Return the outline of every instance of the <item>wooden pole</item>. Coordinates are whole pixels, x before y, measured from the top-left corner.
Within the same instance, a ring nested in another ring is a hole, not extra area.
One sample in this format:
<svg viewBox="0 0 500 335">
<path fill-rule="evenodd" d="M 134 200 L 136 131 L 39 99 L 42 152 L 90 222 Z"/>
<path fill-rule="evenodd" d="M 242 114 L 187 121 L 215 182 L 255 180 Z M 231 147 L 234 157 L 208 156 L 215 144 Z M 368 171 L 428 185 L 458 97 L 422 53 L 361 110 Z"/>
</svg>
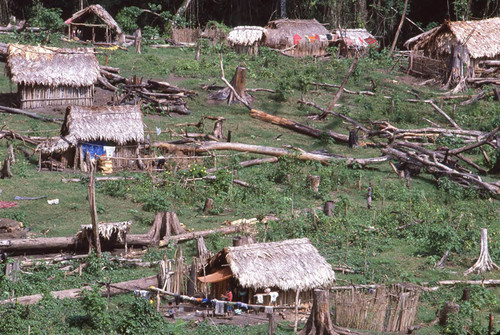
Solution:
<svg viewBox="0 0 500 335">
<path fill-rule="evenodd" d="M 294 333 L 298 332 L 297 331 L 298 319 L 298 313 L 299 299 L 300 291 L 298 288 L 296 292 L 295 305 L 295 314 L 294 329 Z"/>
<path fill-rule="evenodd" d="M 96 205 L 95 198 L 95 164 L 93 161 L 90 165 L 90 179 L 88 187 L 88 195 L 91 215 L 91 219 L 93 235 L 93 244 L 96 249 L 97 257 L 101 259 L 101 248 L 99 234 L 98 221 Z"/>
<path fill-rule="evenodd" d="M 399 24 L 392 44 L 390 49 L 389 56 L 393 53 L 394 50 L 403 24 L 405 19 L 408 2 L 408 0 L 405 0 L 402 16 Z"/>
</svg>

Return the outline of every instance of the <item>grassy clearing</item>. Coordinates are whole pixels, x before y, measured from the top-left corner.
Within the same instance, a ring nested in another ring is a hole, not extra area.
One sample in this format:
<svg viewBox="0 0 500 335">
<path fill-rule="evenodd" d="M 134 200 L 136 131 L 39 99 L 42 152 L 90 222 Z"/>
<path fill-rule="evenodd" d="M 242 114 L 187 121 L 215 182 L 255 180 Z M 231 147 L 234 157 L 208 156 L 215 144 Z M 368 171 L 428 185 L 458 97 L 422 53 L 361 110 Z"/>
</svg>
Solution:
<svg viewBox="0 0 500 335">
<path fill-rule="evenodd" d="M 217 181 L 184 182 L 186 178 L 203 175 L 203 169 L 214 166 L 213 158 L 198 161 L 185 169 L 157 175 L 154 182 L 145 174 L 131 174 L 138 180 L 99 183 L 97 197 L 99 221 L 133 220 L 132 233 L 147 231 L 156 210 L 174 210 L 187 227 L 195 230 L 217 227 L 222 221 L 276 214 L 281 221 L 257 226 L 259 239 L 268 241 L 308 236 L 330 263 L 350 265 L 357 273 L 350 275 L 338 274 L 339 283 L 346 281 L 355 283 L 432 282 L 445 279 L 463 279 L 462 272 L 474 263 L 479 251 L 479 228 L 488 227 L 490 236 L 490 251 L 494 260 L 500 263 L 500 219 L 498 201 L 443 180 L 438 184 L 431 175 L 423 174 L 413 179 L 410 191 L 386 164 L 365 169 L 349 168 L 340 163 L 327 166 L 284 159 L 278 163 L 239 169 L 236 163 L 255 156 L 241 153 L 221 153 L 216 165 L 231 167 L 220 172 Z M 219 49 L 206 45 L 199 62 L 194 61 L 194 49 L 152 49 L 146 46 L 140 56 L 131 51 L 105 51 L 99 57 L 102 64 L 108 55 L 108 65 L 120 67 L 123 75 L 160 79 L 200 92 L 187 103 L 193 114 L 183 117 L 145 114 L 145 123 L 151 141 L 170 139 L 167 130 L 179 131 L 175 123 L 198 122 L 202 115 L 225 116 L 224 130 L 231 130 L 234 142 L 274 146 L 291 145 L 308 151 L 322 150 L 346 156 L 369 157 L 379 156 L 378 150 L 362 147 L 351 149 L 326 139 L 317 140 L 249 118 L 247 109 L 239 105 L 215 104 L 207 101 L 208 93 L 199 89 L 200 84 L 220 83 Z M 305 117 L 318 112 L 310 108 L 299 106 L 296 102 L 300 97 L 326 107 L 336 91 L 314 87 L 311 82 L 341 83 L 351 60 L 315 60 L 285 58 L 265 49 L 259 57 L 240 56 L 224 48 L 224 65 L 227 77 L 231 76 L 236 66 L 243 62 L 248 68 L 247 88 L 274 88 L 278 94 L 256 93 L 252 106 L 268 113 L 291 119 L 323 129 L 346 133 L 349 126 L 332 117 L 322 123 Z M 15 208 L 0 211 L 1 216 L 15 218 L 31 228 L 35 236 L 67 236 L 75 233 L 81 224 L 90 223 L 86 183 L 61 183 L 62 178 L 83 176 L 78 173 L 49 173 L 36 171 L 36 162 L 27 160 L 17 151 L 20 160 L 13 168 L 15 177 L 1 182 L 0 201 L 12 201 L 15 195 L 60 198 L 60 205 L 50 207 L 45 200 L 25 201 Z M 447 122 L 429 106 L 405 102 L 406 98 L 437 99 L 442 93 L 435 88 L 416 86 L 417 80 L 391 69 L 393 64 L 381 53 L 359 61 L 358 68 L 346 87 L 352 90 L 372 90 L 370 78 L 377 82 L 376 97 L 342 94 L 339 111 L 359 121 L 387 120 L 399 127 L 426 127 L 425 117 L 445 126 Z M 489 130 L 500 122 L 495 101 L 485 100 L 466 107 L 458 105 L 452 115 L 454 101 L 444 100 L 441 107 L 465 128 Z M 0 123 L 19 133 L 57 136 L 59 126 L 1 113 Z M 461 297 L 459 288 L 424 296 L 418 322 L 428 322 L 434 318 L 434 312 L 448 299 Z M 482 316 L 492 312 L 499 318 L 499 288 L 476 292 L 478 303 L 471 307 Z M 230 238 L 216 235 L 206 239 L 208 248 L 215 252 L 230 243 Z M 327 218 L 320 212 L 325 200 L 336 200 L 335 215 Z M 309 174 L 322 176 L 318 193 L 308 189 L 306 178 Z M 446 250 L 451 250 L 451 257 L 445 270 L 434 269 L 434 265 Z M 256 186 L 250 190 L 232 184 L 233 170 L 238 170 L 238 178 Z M 366 189 L 370 182 L 374 186 L 373 210 L 366 209 Z M 206 197 L 215 198 L 215 208 L 208 216 L 201 212 Z M 175 326 L 198 334 L 210 325 L 202 325 L 197 330 L 188 325 Z M 446 139 L 436 145 L 460 146 L 460 139 Z M 0 80 L 0 91 L 10 92 L 9 82 L 3 76 Z M 183 245 L 187 259 L 194 254 L 194 243 Z M 448 330 L 435 327 L 423 330 L 420 334 L 433 334 Z M 54 289 L 60 282 L 43 287 L 33 286 L 33 292 Z M 148 258 L 161 258 L 165 251 L 150 250 Z M 8 144 L 4 139 L 0 144 L 0 157 L 4 157 Z M 471 157 L 487 168 L 478 151 Z M 188 131 L 212 131 L 208 122 L 203 130 L 188 127 Z M 160 136 L 156 136 L 155 127 L 165 130 Z M 417 223 L 403 230 L 396 229 L 409 223 Z M 99 273 L 90 281 L 97 281 L 103 274 Z M 486 278 L 495 278 L 496 273 L 488 273 Z M 480 317 L 483 327 L 487 318 Z M 476 274 L 469 279 L 481 279 Z"/>
</svg>

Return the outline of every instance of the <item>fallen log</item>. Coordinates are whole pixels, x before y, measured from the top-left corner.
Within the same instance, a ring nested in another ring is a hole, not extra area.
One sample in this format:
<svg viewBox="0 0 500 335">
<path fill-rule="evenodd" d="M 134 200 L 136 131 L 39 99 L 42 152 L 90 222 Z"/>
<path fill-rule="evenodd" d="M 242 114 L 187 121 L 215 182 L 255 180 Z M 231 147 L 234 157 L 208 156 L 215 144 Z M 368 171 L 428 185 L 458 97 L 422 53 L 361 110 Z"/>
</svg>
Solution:
<svg viewBox="0 0 500 335">
<path fill-rule="evenodd" d="M 201 231 L 193 232 L 177 235 L 171 235 L 168 239 L 164 239 L 159 242 L 159 247 L 164 247 L 168 246 L 169 242 L 171 241 L 175 243 L 182 242 L 195 239 L 213 234 L 223 234 L 225 235 L 244 231 L 248 228 L 248 224 L 240 224 L 240 225 L 225 227 L 220 228 Z"/>
<path fill-rule="evenodd" d="M 300 133 L 306 135 L 316 138 L 321 138 L 326 135 L 334 139 L 335 141 L 343 143 L 348 143 L 348 135 L 341 134 L 330 131 L 323 131 L 316 128 L 312 127 L 287 119 L 269 114 L 255 109 L 250 109 L 250 116 L 257 119 L 274 124 Z"/>
<path fill-rule="evenodd" d="M 38 115 L 37 113 L 33 112 L 28 112 L 20 109 L 9 107 L 4 106 L 0 106 L 0 111 L 2 111 L 8 113 L 22 115 L 47 122 L 51 122 L 59 124 L 62 124 L 63 119 L 61 118 L 50 118 Z"/>
<path fill-rule="evenodd" d="M 375 94 L 374 92 L 370 91 L 355 91 L 349 90 L 344 87 L 343 90 L 344 93 L 355 95 L 367 95 L 374 96 Z M 312 82 L 309 84 L 313 85 L 323 87 L 340 88 L 342 86 L 338 85 L 325 83 Z"/>
<path fill-rule="evenodd" d="M 124 293 L 132 292 L 138 289 L 147 289 L 152 286 L 159 286 L 157 275 L 123 282 L 111 284 L 109 294 L 111 296 Z M 86 290 L 92 290 L 91 286 L 83 286 L 85 287 L 51 292 L 52 296 L 57 299 L 63 299 L 67 298 L 71 299 L 75 299 L 79 298 L 82 292 Z M 24 296 L 0 301 L 0 304 L 15 303 L 23 305 L 30 305 L 38 303 L 43 298 L 43 294 L 34 294 L 36 295 Z M 102 296 L 107 296 L 107 291 L 105 287 L 100 290 Z"/>
<path fill-rule="evenodd" d="M 183 144 L 179 145 L 166 142 L 155 142 L 150 145 L 153 147 L 166 149 L 171 152 L 180 151 L 191 154 L 210 152 L 214 150 L 230 150 L 244 152 L 267 155 L 278 157 L 284 156 L 306 161 L 310 160 L 324 163 L 328 163 L 334 161 L 345 161 L 347 165 L 358 164 L 362 165 L 382 163 L 388 160 L 388 156 L 384 156 L 372 158 L 358 158 L 331 156 L 328 155 L 306 152 L 298 148 L 287 149 L 283 148 L 270 147 L 238 143 L 218 142 L 208 141 L 208 142 L 188 144 Z"/>
</svg>

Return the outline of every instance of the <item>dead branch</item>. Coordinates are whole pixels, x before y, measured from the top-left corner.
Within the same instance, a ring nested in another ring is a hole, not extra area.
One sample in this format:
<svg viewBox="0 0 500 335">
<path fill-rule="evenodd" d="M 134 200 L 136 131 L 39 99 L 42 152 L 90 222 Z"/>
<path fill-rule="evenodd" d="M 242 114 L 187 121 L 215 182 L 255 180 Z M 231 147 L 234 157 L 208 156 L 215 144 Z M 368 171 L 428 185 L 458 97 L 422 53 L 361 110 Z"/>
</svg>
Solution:
<svg viewBox="0 0 500 335">
<path fill-rule="evenodd" d="M 343 90 L 345 93 L 353 95 L 365 95 L 374 96 L 375 94 L 374 92 L 370 91 L 355 91 L 349 90 L 344 87 Z M 309 84 L 313 85 L 323 87 L 340 88 L 342 86 L 333 84 L 325 83 L 312 82 Z"/>
<path fill-rule="evenodd" d="M 22 115 L 47 122 L 51 122 L 59 124 L 61 124 L 63 120 L 62 118 L 50 118 L 43 116 L 41 116 L 34 112 L 28 112 L 20 109 L 4 106 L 0 106 L 0 111 L 5 113 L 9 113 Z"/>
</svg>

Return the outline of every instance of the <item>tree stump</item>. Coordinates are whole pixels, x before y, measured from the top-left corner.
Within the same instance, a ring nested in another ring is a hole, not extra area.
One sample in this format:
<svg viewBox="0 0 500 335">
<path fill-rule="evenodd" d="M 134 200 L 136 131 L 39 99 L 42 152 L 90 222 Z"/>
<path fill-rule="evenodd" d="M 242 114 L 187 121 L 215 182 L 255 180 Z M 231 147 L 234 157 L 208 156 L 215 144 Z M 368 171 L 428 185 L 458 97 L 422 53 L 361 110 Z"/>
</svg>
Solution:
<svg viewBox="0 0 500 335">
<path fill-rule="evenodd" d="M 333 216 L 333 212 L 335 207 L 335 203 L 332 201 L 326 201 L 324 205 L 323 211 L 326 216 Z"/>
<path fill-rule="evenodd" d="M 215 121 L 213 132 L 214 137 L 218 139 L 223 139 L 225 138 L 223 128 L 223 123 L 225 119 L 224 118 L 220 118 Z"/>
<path fill-rule="evenodd" d="M 205 202 L 204 209 L 203 207 L 203 212 L 204 214 L 208 214 L 211 209 L 212 211 L 213 207 L 213 199 L 211 198 L 207 198 Z"/>
<path fill-rule="evenodd" d="M 251 100 L 251 96 L 246 93 L 246 78 L 247 68 L 241 65 L 236 68 L 234 76 L 230 82 L 231 86 L 235 89 L 236 93 L 248 104 Z M 228 104 L 232 104 L 234 102 L 239 102 L 233 91 L 228 87 L 227 87 L 218 91 L 211 96 L 211 99 L 221 101 L 227 100 Z"/>
<path fill-rule="evenodd" d="M 349 131 L 349 133 L 348 146 L 351 148 L 357 147 L 359 145 L 358 140 L 358 131 L 357 129 L 353 129 Z"/>
<path fill-rule="evenodd" d="M 447 323 L 449 315 L 453 313 L 458 313 L 460 309 L 460 305 L 456 303 L 448 301 L 447 301 L 444 306 L 440 313 L 439 318 L 439 324 L 443 326 Z"/>
<path fill-rule="evenodd" d="M 334 327 L 330 317 L 329 298 L 329 294 L 327 290 L 314 289 L 313 296 L 313 306 L 309 317 L 305 327 L 299 334 L 304 335 L 327 335 L 338 334 L 334 329 Z"/>
<path fill-rule="evenodd" d="M 487 271 L 495 269 L 500 270 L 499 266 L 493 262 L 489 254 L 488 245 L 487 229 L 483 228 L 481 231 L 481 242 L 480 255 L 478 259 L 474 265 L 463 273 L 467 275 L 473 272 L 478 272 L 476 273 L 482 274 Z"/>
<path fill-rule="evenodd" d="M 3 179 L 14 177 L 11 171 L 11 167 L 10 160 L 7 156 L 7 158 L 5 158 L 4 163 L 0 172 L 0 178 Z"/>
<path fill-rule="evenodd" d="M 204 265 L 208 259 L 212 256 L 212 254 L 208 249 L 205 244 L 204 239 L 201 235 L 200 237 L 196 238 L 197 251 L 197 255 L 200 260 L 201 260 Z"/>
<path fill-rule="evenodd" d="M 310 188 L 315 192 L 318 192 L 319 190 L 320 180 L 320 176 L 315 176 L 309 175 L 308 178 L 310 184 Z"/>
<path fill-rule="evenodd" d="M 233 246 L 238 246 L 247 245 L 255 243 L 255 240 L 253 236 L 237 236 L 233 237 Z"/>
</svg>

